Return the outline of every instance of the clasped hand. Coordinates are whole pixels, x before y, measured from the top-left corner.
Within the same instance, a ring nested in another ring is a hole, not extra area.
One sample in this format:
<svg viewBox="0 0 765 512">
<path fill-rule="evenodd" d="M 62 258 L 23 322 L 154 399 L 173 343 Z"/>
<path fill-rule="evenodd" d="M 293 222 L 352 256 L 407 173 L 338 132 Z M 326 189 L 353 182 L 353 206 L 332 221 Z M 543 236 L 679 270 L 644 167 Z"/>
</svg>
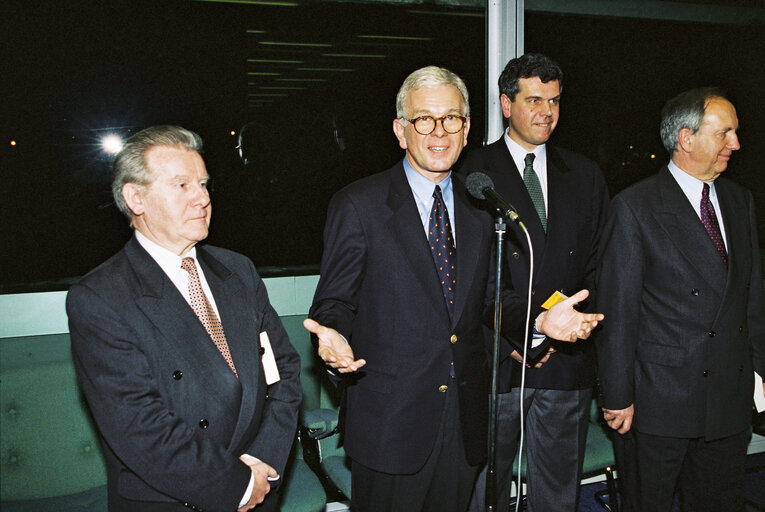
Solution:
<svg viewBox="0 0 765 512">
<path fill-rule="evenodd" d="M 278 472 L 273 468 L 267 464 L 253 457 L 246 455 L 242 455 L 239 459 L 249 467 L 253 476 L 253 486 L 251 495 L 249 500 L 246 504 L 239 508 L 237 512 L 245 512 L 253 509 L 264 501 L 266 496 L 271 489 L 269 478 L 274 479 L 279 477 Z"/>
</svg>

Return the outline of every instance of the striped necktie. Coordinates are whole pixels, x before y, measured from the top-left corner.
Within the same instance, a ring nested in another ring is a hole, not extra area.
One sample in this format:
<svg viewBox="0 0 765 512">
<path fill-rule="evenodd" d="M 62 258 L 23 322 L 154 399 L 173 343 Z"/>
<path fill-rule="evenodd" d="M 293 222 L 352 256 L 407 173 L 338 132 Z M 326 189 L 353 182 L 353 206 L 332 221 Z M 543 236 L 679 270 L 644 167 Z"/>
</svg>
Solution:
<svg viewBox="0 0 765 512">
<path fill-rule="evenodd" d="M 534 206 L 537 212 L 545 233 L 547 229 L 547 220 L 543 192 L 537 175 L 533 167 L 533 162 L 536 156 L 532 153 L 528 153 L 524 159 L 525 165 L 523 179 Z"/>
<path fill-rule="evenodd" d="M 726 268 L 728 265 L 728 257 L 725 245 L 722 236 L 714 207 L 709 197 L 710 188 L 708 184 L 704 183 L 702 191 L 702 196 L 700 204 L 700 214 L 701 220 L 716 248 Z"/>
</svg>

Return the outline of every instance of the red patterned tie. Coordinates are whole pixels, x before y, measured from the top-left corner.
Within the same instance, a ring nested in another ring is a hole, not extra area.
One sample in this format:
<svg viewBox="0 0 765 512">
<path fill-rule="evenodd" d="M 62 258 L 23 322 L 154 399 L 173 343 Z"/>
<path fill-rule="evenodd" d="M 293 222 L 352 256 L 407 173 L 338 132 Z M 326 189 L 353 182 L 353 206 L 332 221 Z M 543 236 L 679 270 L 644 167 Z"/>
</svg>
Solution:
<svg viewBox="0 0 765 512">
<path fill-rule="evenodd" d="M 183 258 L 181 267 L 189 273 L 189 284 L 190 304 L 195 313 L 233 372 L 238 376 L 226 339 L 222 325 L 203 291 L 194 259 L 190 257 Z"/>
<path fill-rule="evenodd" d="M 724 242 L 721 233 L 714 207 L 709 197 L 710 186 L 705 182 L 702 191 L 702 196 L 700 206 L 700 214 L 702 222 L 715 246 L 726 268 L 728 265 L 728 257 Z"/>
</svg>

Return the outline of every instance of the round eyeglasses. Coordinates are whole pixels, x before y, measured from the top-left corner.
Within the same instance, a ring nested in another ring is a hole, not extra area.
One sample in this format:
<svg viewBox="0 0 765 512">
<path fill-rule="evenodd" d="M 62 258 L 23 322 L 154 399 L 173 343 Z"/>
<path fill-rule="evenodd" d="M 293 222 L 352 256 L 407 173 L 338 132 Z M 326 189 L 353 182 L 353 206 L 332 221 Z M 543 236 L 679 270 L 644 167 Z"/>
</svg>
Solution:
<svg viewBox="0 0 765 512">
<path fill-rule="evenodd" d="M 422 135 L 430 135 L 435 129 L 438 121 L 440 121 L 445 132 L 452 134 L 460 132 L 463 128 L 467 117 L 454 115 L 448 115 L 441 117 L 435 118 L 431 116 L 422 116 L 412 119 L 404 119 L 413 125 L 416 132 Z"/>
</svg>

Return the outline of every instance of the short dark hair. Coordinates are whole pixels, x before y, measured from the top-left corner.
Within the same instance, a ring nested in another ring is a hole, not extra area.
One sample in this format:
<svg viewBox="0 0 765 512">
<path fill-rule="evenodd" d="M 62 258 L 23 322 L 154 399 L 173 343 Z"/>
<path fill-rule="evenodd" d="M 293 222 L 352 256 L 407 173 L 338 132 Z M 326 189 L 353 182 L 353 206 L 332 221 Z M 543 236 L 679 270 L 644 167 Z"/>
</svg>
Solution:
<svg viewBox="0 0 765 512">
<path fill-rule="evenodd" d="M 563 89 L 563 72 L 559 65 L 551 59 L 541 54 L 533 53 L 528 53 L 521 56 L 510 60 L 507 64 L 500 76 L 498 82 L 500 94 L 506 94 L 511 101 L 515 101 L 516 96 L 519 91 L 518 79 L 537 77 L 544 83 L 558 80 L 561 93 Z"/>
<path fill-rule="evenodd" d="M 660 135 L 665 149 L 672 155 L 677 148 L 679 132 L 684 129 L 690 129 L 692 133 L 696 133 L 701 126 L 706 107 L 713 98 L 727 99 L 723 91 L 716 87 L 704 87 L 686 91 L 669 100 L 661 110 Z"/>
</svg>

